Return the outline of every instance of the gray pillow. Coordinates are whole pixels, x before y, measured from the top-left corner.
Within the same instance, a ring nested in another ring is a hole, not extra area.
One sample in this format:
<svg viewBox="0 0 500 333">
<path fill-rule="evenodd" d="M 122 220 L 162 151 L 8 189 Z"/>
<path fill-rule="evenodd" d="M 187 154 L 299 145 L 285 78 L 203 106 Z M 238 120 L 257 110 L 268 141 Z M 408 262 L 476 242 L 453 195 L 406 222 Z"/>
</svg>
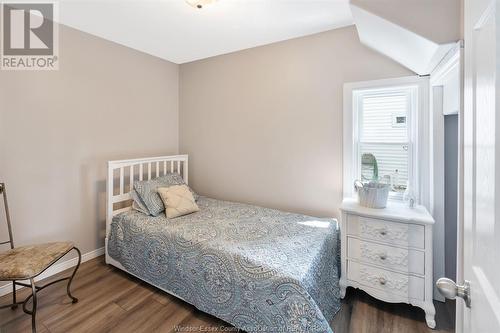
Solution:
<svg viewBox="0 0 500 333">
<path fill-rule="evenodd" d="M 132 208 L 147 215 L 151 215 L 148 209 L 142 200 L 139 196 L 136 190 L 133 189 L 130 193 L 133 200 Z"/>
<path fill-rule="evenodd" d="M 145 181 L 139 181 L 134 183 L 134 188 L 140 198 L 149 211 L 150 215 L 157 216 L 162 213 L 165 209 L 163 202 L 157 192 L 157 188 L 162 187 L 168 187 L 174 185 L 181 185 L 186 184 L 182 178 L 179 174 L 175 173 L 169 173 L 164 176 L 149 180 Z M 197 195 L 191 190 L 195 199 L 197 199 Z"/>
</svg>

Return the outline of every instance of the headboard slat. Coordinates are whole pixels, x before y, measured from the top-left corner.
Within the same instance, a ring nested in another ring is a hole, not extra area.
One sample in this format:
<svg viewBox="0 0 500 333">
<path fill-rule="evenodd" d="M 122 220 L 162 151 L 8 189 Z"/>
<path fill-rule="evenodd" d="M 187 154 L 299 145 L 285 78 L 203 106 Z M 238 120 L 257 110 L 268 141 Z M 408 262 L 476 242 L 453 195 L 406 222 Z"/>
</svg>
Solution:
<svg viewBox="0 0 500 333">
<path fill-rule="evenodd" d="M 124 193 L 124 168 L 122 167 L 118 170 L 120 170 L 119 178 L 120 176 L 119 191 L 120 195 Z"/>
<path fill-rule="evenodd" d="M 134 165 L 131 165 L 129 169 L 130 174 L 129 177 L 129 191 L 132 191 L 133 187 L 134 179 Z"/>
</svg>

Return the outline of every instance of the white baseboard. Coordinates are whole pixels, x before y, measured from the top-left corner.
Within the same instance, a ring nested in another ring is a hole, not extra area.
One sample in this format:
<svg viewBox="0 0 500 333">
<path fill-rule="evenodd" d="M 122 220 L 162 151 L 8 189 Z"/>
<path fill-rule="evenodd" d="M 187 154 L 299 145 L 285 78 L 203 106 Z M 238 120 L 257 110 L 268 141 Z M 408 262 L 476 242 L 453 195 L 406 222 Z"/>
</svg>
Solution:
<svg viewBox="0 0 500 333">
<path fill-rule="evenodd" d="M 61 272 L 65 270 L 76 266 L 78 261 L 77 257 L 66 261 L 55 264 L 49 268 L 35 279 L 37 281 L 47 278 Z M 104 247 L 92 251 L 82 255 L 82 263 L 90 260 L 100 256 L 104 254 Z M 12 292 L 12 284 L 10 282 L 4 285 L 0 285 L 0 297 L 8 294 Z M 16 290 L 24 287 L 21 286 L 17 286 Z M 21 282 L 25 282 L 29 283 L 29 281 L 19 281 Z"/>
</svg>

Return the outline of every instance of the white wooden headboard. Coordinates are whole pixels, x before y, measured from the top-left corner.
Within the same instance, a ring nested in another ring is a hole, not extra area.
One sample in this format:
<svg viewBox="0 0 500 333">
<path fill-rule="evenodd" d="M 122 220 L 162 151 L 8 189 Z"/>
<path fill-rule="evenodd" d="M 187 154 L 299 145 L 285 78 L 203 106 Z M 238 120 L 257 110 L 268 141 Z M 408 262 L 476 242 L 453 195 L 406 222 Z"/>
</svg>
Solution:
<svg viewBox="0 0 500 333">
<path fill-rule="evenodd" d="M 176 155 L 172 156 L 167 156 L 146 158 L 114 161 L 108 161 L 106 206 L 106 236 L 108 235 L 113 216 L 123 212 L 131 210 L 132 205 L 130 192 L 133 187 L 134 181 L 149 180 L 170 173 L 177 173 L 182 176 L 186 184 L 188 183 L 188 155 Z"/>
</svg>

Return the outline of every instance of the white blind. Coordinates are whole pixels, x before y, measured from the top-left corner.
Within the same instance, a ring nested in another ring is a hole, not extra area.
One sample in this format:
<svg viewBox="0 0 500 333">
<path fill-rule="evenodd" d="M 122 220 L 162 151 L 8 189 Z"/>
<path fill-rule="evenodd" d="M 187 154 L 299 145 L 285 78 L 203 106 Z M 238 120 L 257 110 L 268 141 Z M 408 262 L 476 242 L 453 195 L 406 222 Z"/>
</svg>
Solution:
<svg viewBox="0 0 500 333">
<path fill-rule="evenodd" d="M 407 88 L 396 88 L 377 91 L 363 91 L 358 94 L 359 134 L 359 162 L 370 160 L 367 156 L 376 158 L 376 166 L 379 180 L 390 182 L 393 186 L 393 191 L 404 191 L 409 177 L 409 151 L 410 147 L 408 130 L 411 111 L 411 91 Z M 359 165 L 362 180 L 372 180 L 374 175 L 371 167 L 366 165 Z"/>
<path fill-rule="evenodd" d="M 395 123 L 397 117 L 407 117 L 409 103 L 407 91 L 390 91 L 383 93 L 367 93 L 361 95 L 362 112 L 361 113 L 361 125 L 360 138 L 362 142 L 408 142 L 407 126 Z"/>
</svg>

